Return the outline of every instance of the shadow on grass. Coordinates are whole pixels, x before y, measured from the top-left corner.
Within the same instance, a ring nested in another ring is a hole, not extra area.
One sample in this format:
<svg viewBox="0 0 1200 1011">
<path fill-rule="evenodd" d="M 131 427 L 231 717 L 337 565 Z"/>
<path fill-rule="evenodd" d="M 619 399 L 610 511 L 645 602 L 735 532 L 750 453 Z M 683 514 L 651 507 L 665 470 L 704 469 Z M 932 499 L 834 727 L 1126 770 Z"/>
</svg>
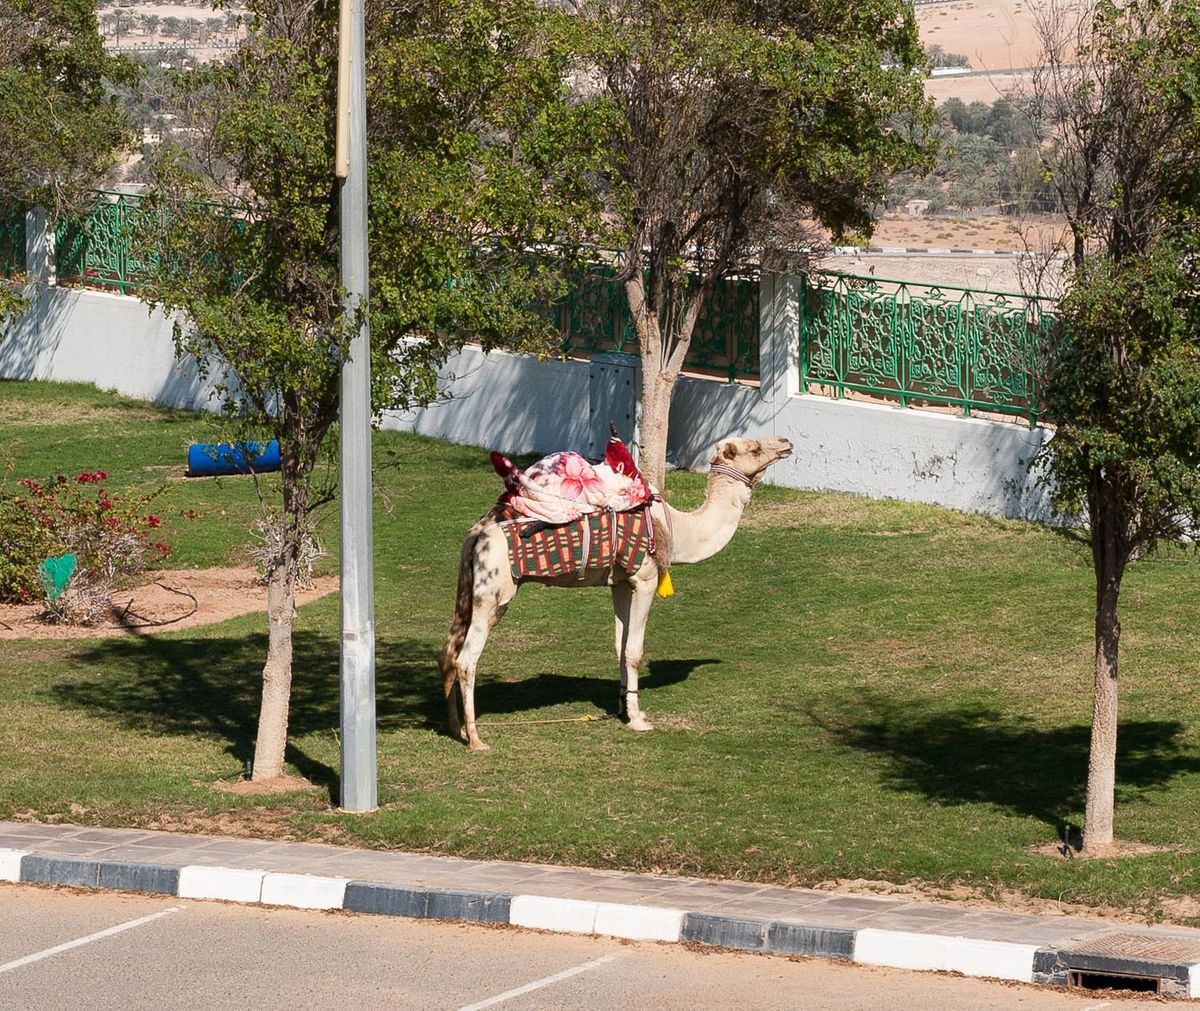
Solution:
<svg viewBox="0 0 1200 1011">
<path fill-rule="evenodd" d="M 103 672 L 97 679 L 62 678 L 49 689 L 56 701 L 118 722 L 132 729 L 173 735 L 210 734 L 226 739 L 226 752 L 242 766 L 252 759 L 267 642 L 263 633 L 224 637 L 141 638 L 103 641 L 76 651 L 71 658 L 78 670 Z M 338 771 L 306 755 L 293 741 L 309 733 L 334 733 L 339 725 L 339 655 L 337 639 L 309 631 L 297 631 L 293 638 L 293 676 L 287 761 L 309 780 L 329 789 L 332 800 L 338 797 Z M 379 639 L 376 651 L 377 721 L 381 730 L 412 726 L 446 733 L 445 707 L 436 660 L 441 643 L 409 639 Z M 618 679 L 543 673 L 520 682 L 483 682 L 478 689 L 481 713 L 516 713 L 565 703 L 587 702 L 606 712 L 616 707 Z M 698 666 L 719 662 L 715 660 L 652 661 L 642 681 L 644 687 L 662 687 L 682 681 Z"/>
<path fill-rule="evenodd" d="M 74 653 L 73 660 L 80 668 L 104 672 L 98 680 L 62 679 L 50 689 L 57 701 L 97 715 L 119 720 L 125 727 L 165 734 L 212 734 L 227 739 L 226 752 L 242 766 L 252 759 L 267 642 L 263 633 L 231 637 L 140 638 L 135 640 L 108 640 Z M 381 640 L 377 645 L 377 718 L 381 729 L 414 723 L 421 726 L 437 726 L 443 711 L 436 675 L 436 648 L 419 640 Z M 300 630 L 293 637 L 293 679 L 288 736 L 293 740 L 306 734 L 337 731 L 339 724 L 339 652 L 336 638 Z M 338 784 L 337 770 L 308 756 L 291 742 L 284 758 L 309 780 L 328 788 L 336 800 Z"/>
<path fill-rule="evenodd" d="M 612 677 L 600 677 L 543 673 L 519 680 L 497 681 L 489 679 L 485 671 L 477 682 L 476 697 L 480 719 L 485 719 L 487 714 L 512 714 L 560 704 L 587 703 L 605 713 L 615 713 L 618 701 L 620 684 L 614 655 Z M 698 667 L 721 663 L 716 659 L 651 660 L 638 681 L 641 691 L 664 687 L 682 682 Z"/>
<path fill-rule="evenodd" d="M 1057 830 L 1084 808 L 1091 727 L 1083 724 L 1046 728 L 982 705 L 951 710 L 916 701 L 867 698 L 864 717 L 856 722 L 825 720 L 810 712 L 811 718 L 841 744 L 886 758 L 882 774 L 884 783 L 898 791 L 920 793 L 941 804 L 985 803 L 1037 818 Z M 1184 724 L 1171 720 L 1121 722 L 1118 729 L 1117 800 L 1129 800 L 1141 792 L 1163 789 L 1177 776 L 1200 772 L 1200 754 L 1186 747 L 1182 739 Z"/>
</svg>

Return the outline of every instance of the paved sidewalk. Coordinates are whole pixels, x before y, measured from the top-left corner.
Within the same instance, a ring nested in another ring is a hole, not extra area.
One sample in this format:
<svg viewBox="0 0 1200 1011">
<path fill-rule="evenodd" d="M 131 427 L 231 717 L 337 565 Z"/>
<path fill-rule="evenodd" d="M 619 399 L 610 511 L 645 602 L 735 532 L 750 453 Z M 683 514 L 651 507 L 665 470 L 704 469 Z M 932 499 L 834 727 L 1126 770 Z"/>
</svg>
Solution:
<svg viewBox="0 0 1200 1011">
<path fill-rule="evenodd" d="M 958 971 L 964 974 L 1039 983 L 1111 985 L 1115 976 L 1171 996 L 1200 998 L 1200 931 L 1174 927 L 1144 927 L 1089 917 L 1039 916 L 925 902 L 742 883 L 454 858 L 329 846 L 147 831 L 0 821 L 0 880 L 116 889 L 309 908 L 342 908 L 363 913 L 508 924 L 554 931 L 601 934 L 641 940 L 688 941 L 777 954 L 828 957 L 899 968 Z"/>
</svg>

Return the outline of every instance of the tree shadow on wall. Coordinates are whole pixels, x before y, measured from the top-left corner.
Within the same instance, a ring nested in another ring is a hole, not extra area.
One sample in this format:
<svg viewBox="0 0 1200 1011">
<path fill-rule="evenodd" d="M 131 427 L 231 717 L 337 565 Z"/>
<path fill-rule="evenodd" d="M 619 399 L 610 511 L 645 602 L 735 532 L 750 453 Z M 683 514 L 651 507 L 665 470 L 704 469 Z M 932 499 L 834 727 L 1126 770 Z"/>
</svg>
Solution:
<svg viewBox="0 0 1200 1011">
<path fill-rule="evenodd" d="M 940 804 L 985 803 L 1039 819 L 1058 831 L 1067 819 L 1084 809 L 1090 729 L 1086 724 L 1044 728 L 1015 715 L 981 705 L 947 709 L 919 699 L 902 701 L 868 695 L 850 718 L 826 719 L 809 711 L 810 718 L 843 745 L 878 756 L 884 761 L 881 772 L 884 783 L 894 791 L 919 793 Z M 1178 776 L 1200 772 L 1200 754 L 1184 746 L 1184 725 L 1174 720 L 1121 721 L 1118 732 L 1117 799 L 1127 801 L 1141 793 L 1165 788 Z"/>
</svg>

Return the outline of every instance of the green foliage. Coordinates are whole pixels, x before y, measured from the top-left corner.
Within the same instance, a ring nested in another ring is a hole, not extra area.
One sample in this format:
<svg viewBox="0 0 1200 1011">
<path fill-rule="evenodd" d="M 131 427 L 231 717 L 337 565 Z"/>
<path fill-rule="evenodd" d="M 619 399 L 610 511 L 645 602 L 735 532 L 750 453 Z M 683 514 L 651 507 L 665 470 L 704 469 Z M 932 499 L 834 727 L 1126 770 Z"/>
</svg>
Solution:
<svg viewBox="0 0 1200 1011">
<path fill-rule="evenodd" d="M 132 64 L 105 51 L 92 0 L 0 0 L 0 208 L 9 212 L 40 204 L 53 216 L 84 201 L 84 195 L 111 165 L 116 151 L 129 141 L 123 114 L 106 89 L 113 83 L 130 83 L 136 74 Z M 18 292 L 0 280 L 0 340 L 8 324 L 25 306 Z"/>
<path fill-rule="evenodd" d="M 1055 205 L 1054 191 L 1043 171 L 1028 109 L 1005 97 L 990 104 L 977 100 L 968 104 L 958 98 L 949 98 L 938 108 L 938 135 L 941 141 L 933 171 L 926 177 L 904 172 L 892 179 L 887 202 L 895 206 L 914 198 L 929 199 L 934 210 L 952 206 L 962 209 L 1008 204 L 1020 213 L 1052 211 Z"/>
<path fill-rule="evenodd" d="M 923 132 L 932 117 L 919 72 L 923 58 L 910 5 L 885 0 L 847 6 L 811 0 L 763 5 L 730 0 L 715 5 L 661 0 L 626 0 L 585 6 L 584 20 L 591 30 L 585 61 L 602 84 L 600 100 L 614 108 L 619 129 L 608 175 L 617 238 L 633 260 L 645 244 L 652 271 L 687 255 L 721 273 L 731 270 L 750 250 L 785 242 L 783 222 L 796 212 L 815 217 L 836 233 L 852 228 L 869 231 L 871 208 L 890 173 L 927 162 L 930 150 Z"/>
<path fill-rule="evenodd" d="M 0 203 L 37 203 L 55 212 L 76 203 L 112 163 L 114 152 L 129 141 L 122 114 L 107 88 L 112 83 L 129 83 L 136 72 L 131 62 L 105 52 L 92 0 L 0 0 Z"/>
<path fill-rule="evenodd" d="M 1047 449 L 1053 465 L 1059 508 L 1068 513 L 1098 517 L 1103 504 L 1098 497 L 1104 487 L 1119 500 L 1122 543 L 1129 551 L 1163 538 L 1178 539 L 1200 527 L 1200 315 L 1195 294 L 1200 283 L 1195 260 L 1179 242 L 1162 241 L 1143 254 L 1135 254 L 1115 263 L 1103 255 L 1088 259 L 1060 306 L 1059 326 L 1054 330 L 1043 369 L 1042 394 L 1047 414 L 1058 423 Z"/>
<path fill-rule="evenodd" d="M 1145 252 L 1167 231 L 1194 220 L 1200 201 L 1196 151 L 1200 137 L 1200 54 L 1195 41 L 1200 30 L 1200 0 L 1131 0 L 1127 3 L 1100 0 L 1045 37 L 1047 70 L 1035 80 L 1031 105 L 1045 175 L 1073 232 L 1075 266 L 1098 248 L 1114 261 Z"/>
<path fill-rule="evenodd" d="M 1087 514 L 1098 566 L 1119 580 L 1124 564 L 1143 545 L 1195 529 L 1200 492 L 1195 470 L 1200 462 L 1200 317 L 1196 316 L 1197 247 L 1192 225 L 1199 209 L 1200 54 L 1194 46 L 1200 21 L 1200 1 L 1182 0 L 1168 5 L 1149 0 L 1119 5 L 1103 0 L 1081 25 L 1082 44 L 1069 57 L 1080 69 L 1078 78 L 1058 71 L 1055 87 L 1037 95 L 1038 126 L 1053 131 L 1044 164 L 1075 234 L 1075 274 L 1061 310 L 1061 324 L 1045 349 L 1043 396 L 1058 433 L 1048 447 L 1063 506 Z"/>
<path fill-rule="evenodd" d="M 563 291 L 561 266 L 530 256 L 531 244 L 566 241 L 596 221 L 596 202 L 581 170 L 595 161 L 596 110 L 569 101 L 563 79 L 569 55 L 569 21 L 527 0 L 458 0 L 434 7 L 371 7 L 368 83 L 372 375 L 375 410 L 425 404 L 436 396 L 436 370 L 464 341 L 548 352 L 556 336 L 537 309 Z M 202 145 L 176 151 L 159 165 L 141 241 L 158 266 L 146 295 L 156 303 L 186 314 L 178 333 L 179 350 L 230 371 L 228 407 L 277 437 L 296 475 L 311 475 L 323 437 L 337 416 L 337 389 L 348 336 L 339 281 L 339 191 L 333 175 L 337 11 L 331 6 L 251 4 L 252 37 L 227 64 L 210 65 L 180 78 L 181 122 L 205 138 Z M 233 194 L 243 209 L 234 215 L 216 214 L 202 201 Z"/>
<path fill-rule="evenodd" d="M 32 599 L 40 592 L 40 582 L 37 575 L 37 565 L 57 552 L 58 542 L 50 528 L 31 512 L 29 500 L 24 496 L 0 493 L 0 601 L 20 601 Z"/>
<path fill-rule="evenodd" d="M 937 68 L 961 67 L 970 68 L 970 60 L 965 54 L 946 51 L 941 45 L 933 44 L 926 47 L 926 59 L 930 67 Z"/>
</svg>

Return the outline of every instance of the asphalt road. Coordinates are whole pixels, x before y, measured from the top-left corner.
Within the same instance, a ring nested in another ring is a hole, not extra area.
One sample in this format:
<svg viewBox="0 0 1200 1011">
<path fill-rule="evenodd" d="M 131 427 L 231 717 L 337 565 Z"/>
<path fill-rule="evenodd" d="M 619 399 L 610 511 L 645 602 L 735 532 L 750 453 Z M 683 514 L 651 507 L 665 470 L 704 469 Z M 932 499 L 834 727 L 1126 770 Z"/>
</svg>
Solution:
<svg viewBox="0 0 1200 1011">
<path fill-rule="evenodd" d="M 154 897 L 0 884 L 0 1010 L 5 1011 L 184 1009 L 423 1009 L 580 1009 L 620 1007 L 624 1011 L 708 1008 L 878 1010 L 919 1009 L 1050 1009 L 1131 1011 L 1149 1002 L 952 977 L 731 952 L 697 951 L 686 947 L 331 912 L 311 912 Z"/>
</svg>

